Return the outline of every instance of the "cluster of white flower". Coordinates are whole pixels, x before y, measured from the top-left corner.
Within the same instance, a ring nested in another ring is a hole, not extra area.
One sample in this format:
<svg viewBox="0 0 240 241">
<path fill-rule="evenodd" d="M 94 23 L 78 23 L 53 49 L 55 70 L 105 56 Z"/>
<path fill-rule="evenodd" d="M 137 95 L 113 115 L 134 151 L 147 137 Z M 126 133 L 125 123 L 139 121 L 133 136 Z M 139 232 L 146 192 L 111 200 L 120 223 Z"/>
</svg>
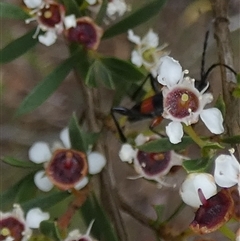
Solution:
<svg viewBox="0 0 240 241">
<path fill-rule="evenodd" d="M 167 44 L 163 44 L 163 45 L 158 47 L 159 43 L 159 38 L 157 34 L 151 29 L 150 29 L 146 35 L 141 39 L 140 36 L 133 34 L 135 33 L 131 30 L 128 31 L 128 39 L 132 42 L 136 44 L 136 48 L 132 51 L 131 55 L 131 59 L 132 63 L 139 67 L 143 66 L 151 73 L 153 77 L 157 77 L 158 71 L 159 66 L 161 57 L 162 57 L 169 54 L 169 52 L 164 50 L 167 46 Z"/>
</svg>

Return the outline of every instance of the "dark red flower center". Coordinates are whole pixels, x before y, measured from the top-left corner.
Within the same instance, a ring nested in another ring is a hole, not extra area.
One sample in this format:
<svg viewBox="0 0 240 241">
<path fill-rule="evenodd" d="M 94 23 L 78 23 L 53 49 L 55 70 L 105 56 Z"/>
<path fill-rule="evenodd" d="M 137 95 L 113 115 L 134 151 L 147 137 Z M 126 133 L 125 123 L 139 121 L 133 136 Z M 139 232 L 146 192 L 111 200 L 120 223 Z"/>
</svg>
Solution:
<svg viewBox="0 0 240 241">
<path fill-rule="evenodd" d="M 165 171 L 169 164 L 171 155 L 170 156 L 170 152 L 160 153 L 151 153 L 142 151 L 138 151 L 137 155 L 137 159 L 142 169 L 147 175 L 151 176 L 160 174 Z"/>
<path fill-rule="evenodd" d="M 54 28 L 57 23 L 58 25 L 61 21 L 61 12 L 62 8 L 61 5 L 57 4 L 49 4 L 47 5 L 41 9 L 39 18 L 41 23 L 46 26 L 52 28 Z"/>
<path fill-rule="evenodd" d="M 232 213 L 233 209 L 233 201 L 230 195 L 230 193 L 227 189 L 223 189 L 215 195 L 208 199 L 204 204 L 200 206 L 195 215 L 195 219 L 194 220 L 190 225 L 190 226 L 195 232 L 200 233 L 209 233 L 215 231 L 227 221 L 231 218 Z"/>
<path fill-rule="evenodd" d="M 96 43 L 97 39 L 97 35 L 96 30 L 92 24 L 90 23 L 79 21 L 77 22 L 77 26 L 73 28 L 73 27 L 68 30 L 67 35 L 68 40 L 72 42 L 76 42 L 82 44 L 88 48 L 90 48 Z"/>
<path fill-rule="evenodd" d="M 62 189 L 67 190 L 65 189 L 73 188 L 76 183 L 86 176 L 88 167 L 86 157 L 84 153 L 72 150 L 66 149 L 62 149 L 55 151 L 55 152 L 52 159 L 46 169 L 46 172 L 49 177 L 55 185 Z"/>
<path fill-rule="evenodd" d="M 13 217 L 10 217 L 0 220 L 0 240 L 2 241 L 6 239 L 6 237 L 13 237 L 14 239 L 14 241 L 21 241 L 23 237 L 23 234 L 22 234 L 25 229 L 24 224 L 22 223 L 17 219 Z"/>
<path fill-rule="evenodd" d="M 194 93 L 189 90 L 185 89 L 177 88 L 170 91 L 165 99 L 165 104 L 164 102 L 165 107 L 173 117 L 179 118 L 183 118 L 189 116 L 191 112 L 195 112 L 199 107 L 199 102 L 198 97 Z"/>
</svg>

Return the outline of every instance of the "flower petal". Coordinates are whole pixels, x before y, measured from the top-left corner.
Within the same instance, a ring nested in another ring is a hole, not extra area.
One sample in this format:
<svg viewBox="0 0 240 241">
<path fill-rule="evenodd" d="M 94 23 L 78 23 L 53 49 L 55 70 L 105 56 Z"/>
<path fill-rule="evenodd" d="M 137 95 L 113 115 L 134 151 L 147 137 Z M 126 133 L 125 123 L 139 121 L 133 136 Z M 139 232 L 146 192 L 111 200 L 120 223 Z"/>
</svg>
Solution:
<svg viewBox="0 0 240 241">
<path fill-rule="evenodd" d="M 135 158 L 136 154 L 136 150 L 134 150 L 130 144 L 123 144 L 119 152 L 119 156 L 122 161 L 125 162 L 132 163 L 134 158 Z"/>
<path fill-rule="evenodd" d="M 150 47 L 151 48 L 155 48 L 157 47 L 159 43 L 159 39 L 158 35 L 154 32 L 152 31 L 154 30 L 150 29 L 147 34 L 143 37 L 142 41 L 142 45 L 143 44 Z"/>
<path fill-rule="evenodd" d="M 77 24 L 75 15 L 73 14 L 69 15 L 64 18 L 64 24 L 66 29 L 68 29 L 72 27 L 76 27 Z"/>
<path fill-rule="evenodd" d="M 54 186 L 53 184 L 45 174 L 45 171 L 40 171 L 36 173 L 34 177 L 34 182 L 37 187 L 41 190 L 45 192 L 46 192 L 50 191 L 53 187 Z"/>
<path fill-rule="evenodd" d="M 45 142 L 36 142 L 30 147 L 28 155 L 29 155 L 29 159 L 33 162 L 38 164 L 41 163 L 48 161 L 51 159 L 52 154 L 47 143 Z"/>
<path fill-rule="evenodd" d="M 223 117 L 219 109 L 215 108 L 208 108 L 210 109 L 203 110 L 200 114 L 200 116 L 202 120 L 207 127 L 212 133 L 216 134 L 220 134 L 224 132 L 223 121 Z"/>
<path fill-rule="evenodd" d="M 133 30 L 128 30 L 128 40 L 129 40 L 137 45 L 140 45 L 141 43 L 141 38 L 138 36 L 134 34 Z"/>
<path fill-rule="evenodd" d="M 38 38 L 39 42 L 45 45 L 46 46 L 50 46 L 56 42 L 57 36 L 55 32 L 53 31 L 47 31 L 45 34 L 41 35 L 38 36 Z"/>
<path fill-rule="evenodd" d="M 86 1 L 89 5 L 93 5 L 97 3 L 97 0 L 86 0 Z"/>
<path fill-rule="evenodd" d="M 179 62 L 172 58 L 168 56 L 165 56 L 160 59 L 161 62 L 158 71 L 159 75 L 158 78 L 158 82 L 162 84 L 162 85 L 166 85 L 169 87 L 176 85 L 181 79 L 182 77 L 182 67 L 179 63 Z"/>
<path fill-rule="evenodd" d="M 142 58 L 142 56 L 135 50 L 133 50 L 131 54 L 131 62 L 137 66 L 137 67 L 141 67 L 143 63 Z"/>
<path fill-rule="evenodd" d="M 136 140 L 134 140 L 136 145 L 138 146 L 142 145 L 148 141 L 149 139 L 149 137 L 142 135 L 144 134 L 140 134 L 134 139 Z"/>
<path fill-rule="evenodd" d="M 183 183 L 180 189 L 180 194 L 182 198 L 183 201 L 190 206 L 197 208 L 202 204 L 199 197 L 198 193 L 198 189 L 201 189 L 206 199 L 207 199 L 216 194 L 217 193 L 217 189 L 213 176 L 207 173 L 191 173 L 193 174 L 189 174 Z"/>
<path fill-rule="evenodd" d="M 85 177 L 79 181 L 74 187 L 76 190 L 79 190 L 83 188 L 88 184 L 89 180 L 89 178 L 87 177 Z"/>
<path fill-rule="evenodd" d="M 238 183 L 238 180 L 240 172 L 240 165 L 234 156 L 226 155 L 220 155 L 216 158 L 215 163 L 214 177 L 216 182 L 220 187 L 231 187 Z"/>
<path fill-rule="evenodd" d="M 32 228 L 39 228 L 41 222 L 45 220 L 47 220 L 51 217 L 50 216 L 48 212 L 41 212 L 43 211 L 39 208 L 34 208 L 29 210 L 26 216 L 26 221 L 29 227 Z"/>
<path fill-rule="evenodd" d="M 69 131 L 68 127 L 64 128 L 60 133 L 60 138 L 66 148 L 71 148 L 71 144 L 69 135 Z"/>
<path fill-rule="evenodd" d="M 104 156 L 101 154 L 97 152 L 91 152 L 88 156 L 88 172 L 93 175 L 93 174 L 97 174 L 97 173 L 101 172 L 101 171 L 106 164 L 106 160 Z"/>
<path fill-rule="evenodd" d="M 33 8 L 31 9 L 36 8 L 37 8 L 41 6 L 43 2 L 42 0 L 23 0 L 25 4 L 28 8 Z"/>
<path fill-rule="evenodd" d="M 181 140 L 183 136 L 183 131 L 182 124 L 179 122 L 173 122 L 175 121 L 171 122 L 166 126 L 166 133 L 168 136 L 171 143 L 176 144 L 180 142 L 181 142 Z"/>
</svg>

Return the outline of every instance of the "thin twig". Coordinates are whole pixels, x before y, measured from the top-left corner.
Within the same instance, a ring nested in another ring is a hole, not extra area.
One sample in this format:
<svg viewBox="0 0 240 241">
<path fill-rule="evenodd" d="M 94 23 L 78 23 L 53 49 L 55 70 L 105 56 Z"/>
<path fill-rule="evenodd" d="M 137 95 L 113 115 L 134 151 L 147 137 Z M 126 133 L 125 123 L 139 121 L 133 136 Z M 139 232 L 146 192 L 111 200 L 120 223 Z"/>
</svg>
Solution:
<svg viewBox="0 0 240 241">
<path fill-rule="evenodd" d="M 225 64 L 234 69 L 233 64 L 233 55 L 230 43 L 230 33 L 228 25 L 229 25 L 228 16 L 228 8 L 231 1 L 223 0 L 211 0 L 213 15 L 215 20 L 214 24 L 215 30 L 215 38 L 217 42 L 219 58 L 221 64 Z M 226 106 L 226 110 L 225 125 L 228 135 L 231 136 L 240 135 L 240 98 L 234 98 L 231 93 L 236 86 L 236 78 L 234 74 L 226 68 L 224 66 L 220 66 L 221 68 L 222 81 L 223 95 Z M 240 159 L 240 147 L 239 143 L 236 147 L 236 152 L 239 159 Z"/>
<path fill-rule="evenodd" d="M 110 177 L 109 172 L 109 165 L 108 163 L 100 174 L 101 192 L 101 197 L 102 203 L 104 207 L 108 212 L 110 216 L 118 236 L 119 240 L 123 240 L 128 241 L 127 233 L 126 233 L 124 225 L 119 209 L 117 199 L 114 194 L 115 193 L 114 186 Z M 86 105 L 85 115 L 86 119 L 86 123 L 90 131 L 97 132 L 102 129 L 103 123 L 96 121 L 99 120 L 97 116 L 99 112 L 101 113 L 100 107 L 100 103 L 101 99 L 99 97 L 99 91 L 95 89 L 91 89 L 86 86 L 78 75 L 77 71 L 75 71 L 76 76 L 79 81 Z M 100 142 L 98 142 L 96 149 L 105 156 L 109 163 L 108 151 L 107 147 L 105 150 L 103 143 L 107 140 L 103 140 Z"/>
</svg>

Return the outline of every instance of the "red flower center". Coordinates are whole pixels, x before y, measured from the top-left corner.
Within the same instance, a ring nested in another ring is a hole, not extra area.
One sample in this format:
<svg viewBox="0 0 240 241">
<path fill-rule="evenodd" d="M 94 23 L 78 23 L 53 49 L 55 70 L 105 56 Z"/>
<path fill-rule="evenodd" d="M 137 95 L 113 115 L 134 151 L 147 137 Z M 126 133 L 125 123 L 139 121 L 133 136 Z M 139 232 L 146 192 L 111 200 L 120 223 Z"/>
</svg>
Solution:
<svg viewBox="0 0 240 241">
<path fill-rule="evenodd" d="M 68 30 L 67 36 L 68 40 L 72 42 L 76 42 L 82 44 L 88 48 L 91 48 L 96 43 L 97 39 L 97 35 L 96 30 L 92 24 L 90 23 L 78 21 L 77 24 L 77 26 L 73 28 L 73 27 Z"/>
<path fill-rule="evenodd" d="M 144 172 L 145 173 L 150 176 L 158 175 L 165 171 L 169 164 L 170 160 L 170 152 L 160 153 L 150 153 L 142 151 L 138 151 L 137 155 L 137 159 L 141 167 Z"/>
<path fill-rule="evenodd" d="M 232 213 L 234 204 L 229 192 L 227 189 L 223 189 L 215 195 L 208 199 L 204 204 L 200 206 L 196 213 L 194 221 L 191 223 L 190 227 L 197 233 L 209 233 L 215 231 L 231 218 Z"/>
<path fill-rule="evenodd" d="M 4 240 L 9 236 L 14 238 L 14 241 L 21 241 L 23 237 L 23 235 L 22 234 L 25 228 L 23 223 L 22 223 L 17 219 L 13 217 L 10 217 L 0 220 L 0 240 L 2 241 Z"/>
<path fill-rule="evenodd" d="M 165 107 L 173 117 L 179 118 L 183 118 L 189 116 L 191 112 L 195 112 L 199 107 L 199 101 L 197 95 L 192 92 L 186 89 L 177 88 L 168 93 L 167 97 L 165 99 L 165 104 L 164 102 Z"/>
<path fill-rule="evenodd" d="M 41 23 L 46 26 L 52 28 L 54 28 L 57 23 L 58 25 L 61 21 L 61 5 L 55 4 L 48 4 L 50 5 L 46 5 L 43 9 L 41 9 L 39 18 Z"/>
<path fill-rule="evenodd" d="M 72 150 L 66 149 L 62 149 L 55 151 L 55 152 L 52 159 L 46 169 L 46 172 L 48 176 L 55 185 L 61 189 L 66 190 L 74 187 L 74 185 L 78 182 L 84 177 L 86 176 L 88 168 L 86 157 L 84 153 Z"/>
</svg>

